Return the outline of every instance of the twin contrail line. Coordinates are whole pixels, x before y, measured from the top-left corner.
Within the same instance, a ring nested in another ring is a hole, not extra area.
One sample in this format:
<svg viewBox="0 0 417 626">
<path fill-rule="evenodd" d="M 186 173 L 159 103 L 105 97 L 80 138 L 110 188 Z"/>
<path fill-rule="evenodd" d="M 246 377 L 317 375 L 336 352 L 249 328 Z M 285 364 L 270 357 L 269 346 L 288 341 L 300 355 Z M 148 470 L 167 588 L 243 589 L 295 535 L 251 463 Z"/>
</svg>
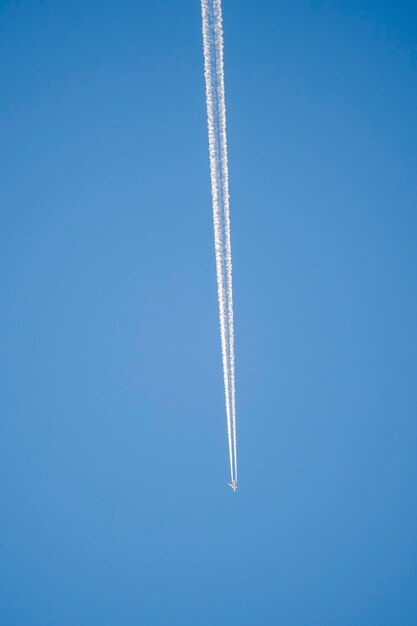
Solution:
<svg viewBox="0 0 417 626">
<path fill-rule="evenodd" d="M 232 489 L 236 489 L 238 476 L 237 467 L 235 384 L 233 303 L 232 282 L 232 258 L 231 253 L 227 150 L 223 50 L 223 40 L 221 0 L 201 0 L 202 14 L 204 62 L 205 74 L 209 145 L 213 214 L 215 250 L 221 341 L 229 453 Z"/>
</svg>

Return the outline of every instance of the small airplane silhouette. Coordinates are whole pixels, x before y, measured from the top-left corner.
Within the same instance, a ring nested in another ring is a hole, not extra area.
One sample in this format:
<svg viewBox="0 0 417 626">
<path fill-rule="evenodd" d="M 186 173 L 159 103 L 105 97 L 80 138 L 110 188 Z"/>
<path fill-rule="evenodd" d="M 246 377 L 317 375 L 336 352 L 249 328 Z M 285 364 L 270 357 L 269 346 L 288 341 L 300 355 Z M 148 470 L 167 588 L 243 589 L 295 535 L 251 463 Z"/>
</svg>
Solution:
<svg viewBox="0 0 417 626">
<path fill-rule="evenodd" d="M 232 489 L 235 492 L 238 486 L 235 480 L 233 479 L 231 483 L 228 483 L 228 484 Z"/>
</svg>

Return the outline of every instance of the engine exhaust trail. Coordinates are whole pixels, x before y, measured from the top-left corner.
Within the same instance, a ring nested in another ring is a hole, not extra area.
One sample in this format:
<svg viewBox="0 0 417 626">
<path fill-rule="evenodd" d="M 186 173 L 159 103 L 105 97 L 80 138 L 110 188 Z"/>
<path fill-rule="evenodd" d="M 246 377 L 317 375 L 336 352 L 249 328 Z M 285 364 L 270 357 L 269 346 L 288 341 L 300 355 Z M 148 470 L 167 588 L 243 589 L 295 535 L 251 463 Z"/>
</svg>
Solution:
<svg viewBox="0 0 417 626">
<path fill-rule="evenodd" d="M 221 0 L 201 0 L 202 12 L 204 61 L 205 75 L 211 179 L 216 267 L 222 356 L 224 382 L 231 483 L 234 492 L 237 486 L 237 453 L 235 387 L 234 331 L 233 312 L 232 267 L 228 181 L 228 172 L 224 78 L 222 18 Z"/>
</svg>

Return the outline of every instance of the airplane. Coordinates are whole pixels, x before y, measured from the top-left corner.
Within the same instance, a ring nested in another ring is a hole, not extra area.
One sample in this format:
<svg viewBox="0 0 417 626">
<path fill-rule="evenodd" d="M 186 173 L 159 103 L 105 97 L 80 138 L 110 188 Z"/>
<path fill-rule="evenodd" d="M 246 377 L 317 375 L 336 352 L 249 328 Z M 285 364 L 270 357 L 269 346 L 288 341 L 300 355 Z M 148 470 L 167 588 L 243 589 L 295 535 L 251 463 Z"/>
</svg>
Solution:
<svg viewBox="0 0 417 626">
<path fill-rule="evenodd" d="M 237 488 L 238 485 L 237 484 L 235 480 L 233 479 L 231 483 L 228 483 L 228 484 L 232 489 L 235 492 Z"/>
</svg>

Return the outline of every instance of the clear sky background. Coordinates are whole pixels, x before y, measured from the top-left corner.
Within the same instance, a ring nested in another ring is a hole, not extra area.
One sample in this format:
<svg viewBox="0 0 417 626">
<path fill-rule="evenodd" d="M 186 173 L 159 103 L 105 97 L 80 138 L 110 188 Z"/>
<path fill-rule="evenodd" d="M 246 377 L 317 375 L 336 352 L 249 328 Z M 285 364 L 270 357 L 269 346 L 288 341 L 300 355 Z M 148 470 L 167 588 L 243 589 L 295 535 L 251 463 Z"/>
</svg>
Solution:
<svg viewBox="0 0 417 626">
<path fill-rule="evenodd" d="M 0 623 L 5 626 L 256 626 L 414 626 L 417 622 L 417 332 L 416 328 L 417 184 L 417 6 L 415 2 L 223 0 L 235 305 L 239 488 L 235 495 L 228 487 L 228 461 L 214 258 L 199 1 L 0 1 L 0 496 Z"/>
</svg>

